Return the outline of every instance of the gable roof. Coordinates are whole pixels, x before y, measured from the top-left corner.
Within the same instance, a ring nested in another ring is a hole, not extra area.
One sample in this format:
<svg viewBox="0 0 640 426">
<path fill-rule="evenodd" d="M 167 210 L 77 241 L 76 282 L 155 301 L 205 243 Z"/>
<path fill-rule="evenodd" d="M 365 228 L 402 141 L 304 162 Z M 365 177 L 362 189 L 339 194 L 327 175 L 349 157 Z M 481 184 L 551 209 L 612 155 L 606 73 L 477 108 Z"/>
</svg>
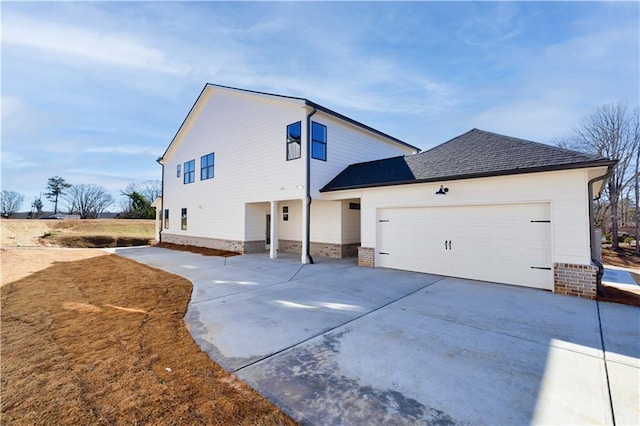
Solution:
<svg viewBox="0 0 640 426">
<path fill-rule="evenodd" d="M 204 87 L 177 131 L 172 140 L 163 154 L 157 161 L 161 163 L 178 137 L 188 121 L 192 113 L 200 101 L 207 89 L 215 89 L 215 88 L 241 92 L 277 98 L 284 100 L 294 101 L 305 105 L 349 123 L 364 130 L 385 138 L 416 151 L 420 153 L 420 149 L 403 141 L 334 111 L 328 108 L 322 106 L 305 98 L 282 95 L 256 91 L 209 83 L 206 83 Z"/>
<path fill-rule="evenodd" d="M 485 131 L 475 128 L 429 150 L 415 155 L 403 156 L 350 165 L 323 188 L 321 192 L 382 186 L 506 175 L 597 166 L 613 166 L 616 161 L 592 155 Z"/>
</svg>

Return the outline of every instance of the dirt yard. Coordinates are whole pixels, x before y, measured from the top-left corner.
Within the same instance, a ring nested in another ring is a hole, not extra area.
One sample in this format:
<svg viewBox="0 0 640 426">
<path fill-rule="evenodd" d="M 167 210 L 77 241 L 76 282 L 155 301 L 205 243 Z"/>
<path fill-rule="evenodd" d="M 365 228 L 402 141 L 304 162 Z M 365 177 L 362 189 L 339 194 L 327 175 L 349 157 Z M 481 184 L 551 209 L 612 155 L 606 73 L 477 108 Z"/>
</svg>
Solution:
<svg viewBox="0 0 640 426">
<path fill-rule="evenodd" d="M 1 324 L 1 423 L 8 425 L 95 424 L 151 424 L 266 425 L 295 424 L 287 416 L 209 359 L 198 347 L 184 327 L 183 319 L 192 288 L 188 280 L 97 250 L 27 248 L 2 249 Z"/>
</svg>

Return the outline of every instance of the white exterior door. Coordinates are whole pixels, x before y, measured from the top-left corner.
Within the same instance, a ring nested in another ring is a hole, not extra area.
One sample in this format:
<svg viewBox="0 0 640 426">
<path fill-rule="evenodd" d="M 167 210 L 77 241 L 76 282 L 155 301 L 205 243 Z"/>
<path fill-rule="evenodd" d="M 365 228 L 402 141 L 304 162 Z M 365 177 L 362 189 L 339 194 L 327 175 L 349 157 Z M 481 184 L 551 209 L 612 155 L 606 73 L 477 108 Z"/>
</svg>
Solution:
<svg viewBox="0 0 640 426">
<path fill-rule="evenodd" d="M 553 274 L 552 270 L 550 207 L 548 203 L 501 205 L 378 209 L 376 266 L 503 283 L 553 290 Z"/>
</svg>

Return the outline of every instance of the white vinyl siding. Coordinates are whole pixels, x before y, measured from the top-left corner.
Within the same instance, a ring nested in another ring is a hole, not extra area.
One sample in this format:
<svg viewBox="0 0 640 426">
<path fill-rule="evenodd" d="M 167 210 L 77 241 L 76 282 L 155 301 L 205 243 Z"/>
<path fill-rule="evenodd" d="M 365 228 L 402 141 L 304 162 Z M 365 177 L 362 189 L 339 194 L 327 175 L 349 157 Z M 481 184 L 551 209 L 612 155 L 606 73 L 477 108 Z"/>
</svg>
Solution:
<svg viewBox="0 0 640 426">
<path fill-rule="evenodd" d="M 319 195 L 318 190 L 323 187 L 348 166 L 354 163 L 369 161 L 407 154 L 415 153 L 415 151 L 405 146 L 392 142 L 379 136 L 323 113 L 319 112 L 313 116 L 313 121 L 326 126 L 327 142 L 326 146 L 327 152 L 327 161 L 311 161 L 311 178 L 312 198 Z"/>
<path fill-rule="evenodd" d="M 165 175 L 165 207 L 179 211 L 183 207 L 188 207 L 189 221 L 188 231 L 172 228 L 170 233 L 239 241 L 245 241 L 245 203 L 290 199 L 302 199 L 304 195 L 305 177 L 303 161 L 285 161 L 283 135 L 287 125 L 298 121 L 302 121 L 302 135 L 306 134 L 306 110 L 298 103 L 225 89 L 208 89 L 205 93 L 178 137 L 165 156 L 165 173 L 175 173 L 177 165 L 215 151 L 215 179 L 203 181 L 197 179 L 193 184 L 183 185 L 181 180 Z M 256 225 L 256 231 L 264 238 L 262 226 Z M 306 151 L 303 143 L 302 151 L 304 156 Z M 242 146 L 242 155 L 238 154 Z"/>
</svg>

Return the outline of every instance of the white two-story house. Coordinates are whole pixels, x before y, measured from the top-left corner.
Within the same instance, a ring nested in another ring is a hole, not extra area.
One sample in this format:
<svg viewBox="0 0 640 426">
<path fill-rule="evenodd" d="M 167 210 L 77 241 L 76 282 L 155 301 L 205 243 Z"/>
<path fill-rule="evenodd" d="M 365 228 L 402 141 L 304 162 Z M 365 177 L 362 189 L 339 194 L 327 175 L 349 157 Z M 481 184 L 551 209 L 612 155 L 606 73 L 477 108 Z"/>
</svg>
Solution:
<svg viewBox="0 0 640 426">
<path fill-rule="evenodd" d="M 359 265 L 392 268 L 526 286 L 594 298 L 602 269 L 597 257 L 598 240 L 592 225 L 592 198 L 598 195 L 615 161 L 475 129 L 420 154 L 418 148 L 308 100 L 207 84 L 159 161 L 163 167 L 163 198 L 161 204 L 161 241 L 251 253 L 268 251 L 273 259 L 281 252 L 299 253 L 302 263 L 312 262 L 314 254 L 335 257 L 358 256 Z"/>
<path fill-rule="evenodd" d="M 310 254 L 338 257 L 355 256 L 360 242 L 360 215 L 358 199 L 321 200 L 319 190 L 350 164 L 400 155 L 417 153 L 420 149 L 307 100 L 207 84 L 203 90 L 166 151 L 159 160 L 163 167 L 162 241 L 251 253 L 269 250 L 271 257 L 276 257 L 278 251 L 300 253 L 303 264 L 311 261 Z"/>
</svg>

